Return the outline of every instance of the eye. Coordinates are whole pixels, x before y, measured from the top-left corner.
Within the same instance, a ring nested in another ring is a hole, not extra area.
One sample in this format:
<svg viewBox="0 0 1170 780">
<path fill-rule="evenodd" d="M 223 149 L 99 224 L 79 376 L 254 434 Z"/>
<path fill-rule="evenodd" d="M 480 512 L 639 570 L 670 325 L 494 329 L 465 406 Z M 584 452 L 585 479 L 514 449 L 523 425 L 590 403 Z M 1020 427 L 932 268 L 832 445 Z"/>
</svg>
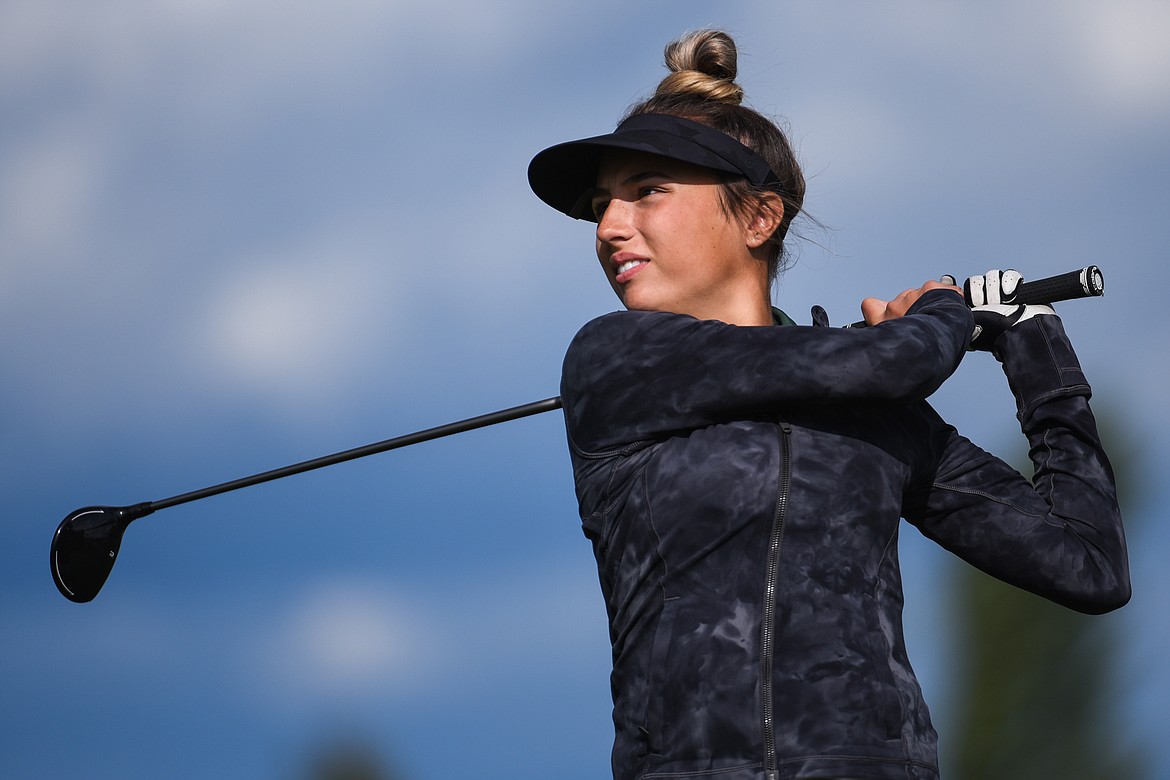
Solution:
<svg viewBox="0 0 1170 780">
<path fill-rule="evenodd" d="M 596 221 L 599 221 L 604 213 L 610 201 L 598 199 L 593 201 L 591 205 L 593 215 Z"/>
<path fill-rule="evenodd" d="M 653 194 L 660 193 L 666 191 L 660 186 L 646 186 L 638 189 L 638 194 L 639 198 L 643 198 Z"/>
</svg>

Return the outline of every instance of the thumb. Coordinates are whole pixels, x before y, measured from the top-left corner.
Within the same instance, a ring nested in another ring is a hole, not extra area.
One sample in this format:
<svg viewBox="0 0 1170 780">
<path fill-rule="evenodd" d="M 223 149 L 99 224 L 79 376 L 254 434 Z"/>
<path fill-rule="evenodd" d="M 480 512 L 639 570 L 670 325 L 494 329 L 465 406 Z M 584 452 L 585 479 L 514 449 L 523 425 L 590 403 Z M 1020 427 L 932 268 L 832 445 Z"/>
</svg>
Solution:
<svg viewBox="0 0 1170 780">
<path fill-rule="evenodd" d="M 863 300 L 861 304 L 861 313 L 867 325 L 874 325 L 884 320 L 883 316 L 889 303 L 879 298 L 870 297 Z"/>
</svg>

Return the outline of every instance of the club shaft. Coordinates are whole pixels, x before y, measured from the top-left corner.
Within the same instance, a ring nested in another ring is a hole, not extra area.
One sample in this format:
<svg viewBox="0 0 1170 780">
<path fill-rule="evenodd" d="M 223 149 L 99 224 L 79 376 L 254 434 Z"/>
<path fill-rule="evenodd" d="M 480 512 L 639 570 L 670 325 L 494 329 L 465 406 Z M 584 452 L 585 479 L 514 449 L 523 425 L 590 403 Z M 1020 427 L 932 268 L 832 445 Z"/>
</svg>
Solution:
<svg viewBox="0 0 1170 780">
<path fill-rule="evenodd" d="M 562 402 L 558 396 L 439 426 L 309 460 L 149 503 L 149 511 L 155 511 L 274 480 L 411 445 L 509 421 L 561 408 Z"/>
</svg>

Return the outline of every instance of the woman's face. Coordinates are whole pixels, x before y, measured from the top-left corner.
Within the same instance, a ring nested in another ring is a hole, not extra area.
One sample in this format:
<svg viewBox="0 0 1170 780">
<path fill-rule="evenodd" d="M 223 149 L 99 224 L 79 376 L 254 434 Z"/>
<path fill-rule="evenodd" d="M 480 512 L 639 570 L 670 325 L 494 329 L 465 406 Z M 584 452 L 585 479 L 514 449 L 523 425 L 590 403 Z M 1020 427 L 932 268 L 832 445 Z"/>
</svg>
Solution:
<svg viewBox="0 0 1170 780">
<path fill-rule="evenodd" d="M 628 309 L 682 313 L 702 319 L 716 319 L 737 324 L 767 324 L 771 319 L 766 262 L 752 254 L 753 240 L 749 226 L 728 215 L 721 202 L 721 183 L 713 172 L 697 166 L 646 153 L 615 151 L 603 158 L 592 199 L 594 212 L 598 217 L 596 249 L 599 260 L 617 295 Z"/>
</svg>

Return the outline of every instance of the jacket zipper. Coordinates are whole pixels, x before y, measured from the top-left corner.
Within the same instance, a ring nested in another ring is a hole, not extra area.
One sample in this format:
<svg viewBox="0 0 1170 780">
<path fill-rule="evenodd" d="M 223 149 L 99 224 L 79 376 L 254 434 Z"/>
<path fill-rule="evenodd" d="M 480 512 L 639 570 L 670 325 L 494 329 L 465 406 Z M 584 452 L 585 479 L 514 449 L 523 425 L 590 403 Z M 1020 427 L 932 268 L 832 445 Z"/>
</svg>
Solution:
<svg viewBox="0 0 1170 780">
<path fill-rule="evenodd" d="M 781 449 L 781 456 L 778 494 L 769 545 L 761 634 L 761 683 L 765 773 L 767 780 L 778 780 L 778 761 L 776 751 L 773 694 L 773 673 L 772 662 L 774 650 L 775 630 L 776 593 L 778 585 L 779 562 L 785 519 L 785 514 L 790 484 L 790 443 L 791 425 L 782 421 L 779 425 Z"/>
</svg>

